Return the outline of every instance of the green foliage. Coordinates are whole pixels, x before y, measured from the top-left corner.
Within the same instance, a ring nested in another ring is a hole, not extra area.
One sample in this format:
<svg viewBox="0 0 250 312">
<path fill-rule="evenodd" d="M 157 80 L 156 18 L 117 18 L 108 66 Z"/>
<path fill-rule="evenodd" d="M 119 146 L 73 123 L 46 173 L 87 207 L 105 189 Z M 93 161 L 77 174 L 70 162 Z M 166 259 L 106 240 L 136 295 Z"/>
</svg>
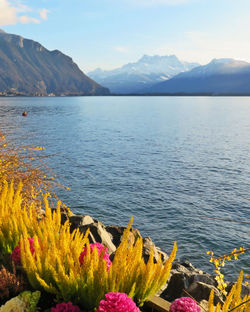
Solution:
<svg viewBox="0 0 250 312">
<path fill-rule="evenodd" d="M 0 308 L 0 312 L 35 312 L 37 311 L 36 307 L 40 297 L 40 292 L 38 291 L 33 292 L 27 291 L 25 291 L 18 296 L 13 298 L 8 301 L 2 306 Z"/>
<path fill-rule="evenodd" d="M 35 312 L 37 311 L 36 308 L 41 295 L 40 291 L 30 292 L 32 291 L 23 291 L 18 297 L 25 303 L 26 307 L 26 312 Z"/>
</svg>

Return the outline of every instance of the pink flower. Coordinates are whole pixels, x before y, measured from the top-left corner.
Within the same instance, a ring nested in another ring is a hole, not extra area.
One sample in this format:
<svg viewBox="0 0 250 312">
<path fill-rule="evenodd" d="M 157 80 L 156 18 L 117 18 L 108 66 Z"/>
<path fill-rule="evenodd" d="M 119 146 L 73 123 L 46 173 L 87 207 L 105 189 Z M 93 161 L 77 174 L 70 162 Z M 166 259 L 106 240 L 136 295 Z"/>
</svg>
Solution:
<svg viewBox="0 0 250 312">
<path fill-rule="evenodd" d="M 20 246 L 20 240 L 18 244 L 16 247 L 15 247 L 11 255 L 11 260 L 17 265 L 21 265 L 21 261 Z M 33 244 L 34 241 L 33 238 L 28 238 L 30 245 L 30 249 L 32 254 L 34 253 L 34 249 Z"/>
<path fill-rule="evenodd" d="M 51 312 L 80 312 L 80 308 L 79 307 L 74 305 L 70 302 L 66 303 L 61 303 L 56 305 L 56 308 L 51 308 Z"/>
<path fill-rule="evenodd" d="M 197 304 L 192 298 L 188 297 L 182 297 L 175 300 L 174 301 L 171 305 L 170 308 L 170 312 L 201 312 L 201 310 L 199 306 Z"/>
<path fill-rule="evenodd" d="M 140 312 L 139 308 L 138 308 L 134 302 L 128 295 L 124 293 L 115 292 L 111 292 L 105 295 L 106 300 L 107 301 L 103 300 L 100 301 L 98 310 L 95 312 Z"/>
<path fill-rule="evenodd" d="M 107 271 L 112 263 L 109 257 L 110 256 L 107 251 L 106 253 L 107 248 L 103 246 L 103 245 L 99 243 L 94 243 L 96 244 L 90 244 L 90 252 L 92 253 L 95 247 L 96 247 L 98 252 L 99 258 L 104 247 L 105 249 L 105 251 L 104 258 L 107 264 Z M 86 246 L 83 251 L 80 255 L 79 260 L 82 265 L 84 261 L 84 259 L 85 255 L 86 257 L 87 251 Z"/>
</svg>

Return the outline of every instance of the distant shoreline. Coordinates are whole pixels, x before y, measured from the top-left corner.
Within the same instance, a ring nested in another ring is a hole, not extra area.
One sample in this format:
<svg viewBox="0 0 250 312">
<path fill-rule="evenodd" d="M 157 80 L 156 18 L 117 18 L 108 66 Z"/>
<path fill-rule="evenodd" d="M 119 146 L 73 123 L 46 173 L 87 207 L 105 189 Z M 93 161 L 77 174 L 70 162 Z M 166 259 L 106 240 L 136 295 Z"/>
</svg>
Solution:
<svg viewBox="0 0 250 312">
<path fill-rule="evenodd" d="M 0 93 L 0 98 L 11 98 L 16 97 L 14 98 L 27 97 L 35 97 L 39 98 L 48 97 L 54 98 L 52 97 L 99 97 L 103 96 L 106 97 L 111 96 L 111 97 L 115 96 L 119 97 L 138 96 L 138 97 L 153 96 L 159 96 L 174 97 L 178 96 L 179 97 L 184 97 L 182 96 L 189 97 L 240 97 L 250 97 L 250 93 L 244 94 L 223 94 L 203 93 L 151 93 L 139 94 L 135 93 L 127 94 L 115 94 L 109 93 L 111 94 L 105 94 L 101 95 L 101 94 L 97 95 L 95 94 L 93 95 L 89 94 L 83 95 L 85 94 L 59 95 L 53 95 L 55 96 L 47 95 L 26 95 L 22 94 L 22 95 L 15 94 L 11 95 L 12 94 L 6 95 L 1 95 Z"/>
</svg>

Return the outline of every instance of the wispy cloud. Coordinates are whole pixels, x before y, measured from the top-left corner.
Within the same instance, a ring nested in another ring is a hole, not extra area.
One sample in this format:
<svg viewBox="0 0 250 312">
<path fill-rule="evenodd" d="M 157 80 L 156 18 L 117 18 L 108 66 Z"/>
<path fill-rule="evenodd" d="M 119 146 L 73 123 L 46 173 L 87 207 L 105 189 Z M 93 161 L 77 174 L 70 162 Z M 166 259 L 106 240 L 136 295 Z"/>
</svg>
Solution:
<svg viewBox="0 0 250 312">
<path fill-rule="evenodd" d="M 246 38 L 250 36 L 250 31 L 245 30 L 243 34 L 236 32 L 237 33 L 230 32 L 230 35 L 223 35 L 219 33 L 216 35 L 207 33 L 197 32 L 191 32 L 185 33 L 190 46 L 187 52 L 191 55 L 196 55 L 197 59 L 201 54 L 200 60 L 204 62 L 209 59 L 216 58 L 231 57 L 244 60 L 250 60 L 250 42 Z"/>
<path fill-rule="evenodd" d="M 29 16 L 24 15 L 22 16 L 21 16 L 18 18 L 19 22 L 24 23 L 22 24 L 27 24 L 32 23 L 39 24 L 41 21 L 40 20 Z"/>
<path fill-rule="evenodd" d="M 40 16 L 43 20 L 47 20 L 48 18 L 48 13 L 50 13 L 50 11 L 44 8 L 45 9 L 40 10 Z"/>
<path fill-rule="evenodd" d="M 165 5 L 172 6 L 179 5 L 194 1 L 195 0 L 123 0 L 126 2 L 131 4 L 135 6 L 141 6 L 148 7 L 161 5 Z"/>
<path fill-rule="evenodd" d="M 165 45 L 152 50 L 152 53 L 156 54 L 163 55 L 175 54 L 182 59 L 188 61 L 197 61 L 203 64 L 210 62 L 214 58 L 232 58 L 249 61 L 250 59 L 250 43 L 247 39 L 250 35 L 250 21 L 249 24 L 242 33 L 236 30 L 235 33 L 231 32 L 227 35 L 222 34 L 218 32 L 218 34 L 195 31 L 185 33 L 181 40 L 174 40 Z"/>
<path fill-rule="evenodd" d="M 0 26 L 13 25 L 20 23 L 26 24 L 31 23 L 40 24 L 41 20 L 32 16 L 27 15 L 28 12 L 33 12 L 32 8 L 29 7 L 20 2 L 20 1 L 15 4 L 14 4 L 9 0 L 0 0 Z M 40 13 L 40 18 L 44 20 L 48 19 L 47 18 L 47 14 L 49 11 L 45 9 L 41 9 L 39 13 Z M 25 13 L 27 14 L 22 14 Z"/>
<path fill-rule="evenodd" d="M 127 47 L 123 46 L 118 46 L 114 47 L 115 50 L 122 53 L 129 53 L 129 49 Z"/>
</svg>

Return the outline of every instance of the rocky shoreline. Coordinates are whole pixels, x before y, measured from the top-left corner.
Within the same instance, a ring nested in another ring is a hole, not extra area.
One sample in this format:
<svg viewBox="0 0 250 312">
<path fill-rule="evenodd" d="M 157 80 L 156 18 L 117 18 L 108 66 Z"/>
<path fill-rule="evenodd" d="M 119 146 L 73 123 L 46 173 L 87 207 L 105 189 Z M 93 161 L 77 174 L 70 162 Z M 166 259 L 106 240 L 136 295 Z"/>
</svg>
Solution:
<svg viewBox="0 0 250 312">
<path fill-rule="evenodd" d="M 189 295 L 202 304 L 207 304 L 203 301 L 208 301 L 209 295 L 211 290 L 214 289 L 214 303 L 223 302 L 223 296 L 216 287 L 217 286 L 217 282 L 214 276 L 199 269 L 194 267 L 191 262 L 175 260 L 173 264 L 168 282 L 164 285 L 157 295 L 170 302 L 180 297 Z M 117 247 L 119 246 L 123 232 L 125 227 L 113 225 L 106 226 L 101 222 L 92 218 L 91 216 L 74 214 L 69 217 L 66 212 L 62 212 L 62 223 L 69 219 L 72 231 L 78 228 L 80 232 L 85 233 L 88 228 L 90 231 L 89 237 L 90 243 L 101 243 L 108 248 L 109 253 L 111 254 L 110 258 L 113 258 Z M 167 261 L 168 255 L 155 245 L 150 237 L 145 237 L 143 240 L 143 256 L 145 261 L 148 261 L 151 249 L 153 249 L 155 261 L 156 260 L 161 257 L 163 261 Z M 130 233 L 130 241 L 132 245 L 141 234 L 138 229 L 132 229 Z M 244 286 L 242 288 L 242 294 L 245 295 L 250 293 L 250 287 Z M 228 283 L 228 292 L 234 283 Z"/>
</svg>

